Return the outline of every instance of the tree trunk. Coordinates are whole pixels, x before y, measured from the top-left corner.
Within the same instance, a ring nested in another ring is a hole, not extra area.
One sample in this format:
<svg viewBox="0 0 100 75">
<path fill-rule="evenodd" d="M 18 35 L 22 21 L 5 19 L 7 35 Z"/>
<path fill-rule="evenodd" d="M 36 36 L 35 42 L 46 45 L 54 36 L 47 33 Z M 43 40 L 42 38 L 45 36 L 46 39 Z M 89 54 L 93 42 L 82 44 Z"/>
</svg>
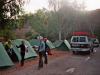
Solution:
<svg viewBox="0 0 100 75">
<path fill-rule="evenodd" d="M 61 30 L 59 30 L 59 39 L 61 42 Z"/>
</svg>

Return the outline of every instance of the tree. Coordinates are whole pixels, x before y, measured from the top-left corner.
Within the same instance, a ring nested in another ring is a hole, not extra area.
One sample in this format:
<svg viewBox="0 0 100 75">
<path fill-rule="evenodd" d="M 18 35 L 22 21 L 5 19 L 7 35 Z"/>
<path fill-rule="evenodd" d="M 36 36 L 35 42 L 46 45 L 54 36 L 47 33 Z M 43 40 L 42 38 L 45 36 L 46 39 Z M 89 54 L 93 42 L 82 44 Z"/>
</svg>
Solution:
<svg viewBox="0 0 100 75">
<path fill-rule="evenodd" d="M 57 20 L 57 26 L 58 30 L 59 40 L 63 39 L 62 38 L 62 34 L 64 38 L 65 37 L 70 33 L 68 32 L 70 32 L 74 30 L 78 30 L 80 26 L 80 22 L 79 24 L 80 21 L 79 20 L 83 21 L 82 20 L 82 15 L 84 14 L 80 14 L 84 11 L 85 6 L 83 1 L 81 4 L 78 4 L 76 0 L 72 1 L 72 3 L 68 2 L 70 1 L 62 0 L 49 0 L 49 7 L 51 7 L 51 10 L 55 13 L 55 17 L 58 17 L 56 18 Z"/>
<path fill-rule="evenodd" d="M 49 7 L 53 10 L 56 15 L 57 19 L 57 23 L 58 27 L 57 26 L 58 30 L 59 40 L 61 40 L 61 36 L 62 32 L 61 30 L 62 30 L 61 24 L 62 26 L 62 16 L 58 11 L 61 7 L 61 0 L 48 0 L 49 4 Z"/>
<path fill-rule="evenodd" d="M 36 32 L 45 36 L 47 36 L 47 29 L 48 17 L 46 13 L 47 13 L 47 10 L 43 8 L 44 9 L 39 9 L 36 13 L 30 16 L 30 21 L 29 19 L 30 24 L 32 27 Z"/>
<path fill-rule="evenodd" d="M 0 30 L 3 31 L 3 29 L 5 33 L 1 35 L 3 36 L 3 35 L 7 36 L 9 35 L 5 35 L 7 30 L 7 32 L 13 29 L 13 27 L 15 27 L 17 19 L 18 19 L 18 15 L 21 14 L 22 10 L 22 7 L 25 2 L 24 0 L 0 0 Z M 11 34 L 10 33 L 10 35 L 11 35 Z"/>
<path fill-rule="evenodd" d="M 91 22 L 89 22 L 91 27 L 91 32 L 96 35 L 99 39 L 100 41 L 100 20 L 99 22 L 100 16 L 100 9 L 95 9 L 97 10 L 94 10 L 90 12 L 88 12 L 89 14 L 88 13 L 89 17 L 89 21 Z"/>
</svg>

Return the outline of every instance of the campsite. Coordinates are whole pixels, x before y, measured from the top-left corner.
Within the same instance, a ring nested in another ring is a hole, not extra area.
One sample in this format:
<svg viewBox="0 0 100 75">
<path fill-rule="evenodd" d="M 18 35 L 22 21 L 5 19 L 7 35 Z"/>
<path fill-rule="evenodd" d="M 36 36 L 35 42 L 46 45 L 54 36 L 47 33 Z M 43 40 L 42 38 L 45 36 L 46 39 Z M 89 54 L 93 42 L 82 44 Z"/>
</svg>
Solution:
<svg viewBox="0 0 100 75">
<path fill-rule="evenodd" d="M 26 41 L 25 42 L 25 44 L 28 48 L 27 47 L 28 51 L 29 52 L 26 52 L 25 58 L 26 60 L 29 59 L 37 57 L 38 55 L 33 47 L 33 46 L 37 46 L 35 45 L 39 46 L 40 42 L 39 40 L 35 39 L 31 40 L 28 42 L 27 40 L 21 39 L 15 39 L 17 40 L 12 40 L 13 52 L 12 50 L 13 54 L 11 55 L 10 56 L 8 52 L 7 54 L 7 50 L 6 50 L 4 45 L 1 43 L 0 42 L 1 51 L 0 51 L 2 56 L 1 57 L 0 61 L 3 61 L 1 62 L 0 63 L 0 67 L 2 68 L 3 67 L 7 67 L 14 66 L 15 63 L 20 61 L 21 59 L 20 53 L 20 49 L 19 49 L 15 46 L 19 46 L 20 45 L 22 40 Z M 68 46 L 65 42 L 64 44 L 64 40 L 60 45 L 58 44 L 60 46 L 55 46 L 51 41 L 47 40 L 47 43 L 46 43 L 48 47 L 51 51 L 52 52 L 54 50 L 64 50 L 68 51 L 69 49 L 68 50 Z M 7 61 L 9 62 L 6 62 Z"/>
<path fill-rule="evenodd" d="M 0 75 L 100 75 L 100 45 L 100 0 L 0 0 Z"/>
</svg>

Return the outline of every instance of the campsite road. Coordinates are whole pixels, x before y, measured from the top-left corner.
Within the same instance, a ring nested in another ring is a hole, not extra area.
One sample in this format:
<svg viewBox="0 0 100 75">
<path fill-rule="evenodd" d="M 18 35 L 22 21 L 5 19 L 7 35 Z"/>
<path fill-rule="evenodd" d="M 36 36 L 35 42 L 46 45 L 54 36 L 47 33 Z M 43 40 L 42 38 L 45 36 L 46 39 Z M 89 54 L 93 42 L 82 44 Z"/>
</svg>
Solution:
<svg viewBox="0 0 100 75">
<path fill-rule="evenodd" d="M 53 60 L 51 60 L 47 66 L 44 66 L 44 68 L 39 70 L 37 70 L 37 65 L 31 66 L 27 67 L 29 68 L 22 69 L 12 73 L 11 75 L 100 75 L 100 48 L 97 48 L 94 54 L 88 55 L 70 55 L 68 56 L 66 55 L 62 57 L 57 58 Z"/>
<path fill-rule="evenodd" d="M 64 56 L 65 57 L 58 58 L 50 62 L 50 63 L 47 67 L 46 69 L 46 67 L 42 69 L 41 70 L 36 72 L 37 71 L 33 71 L 33 75 L 40 75 L 42 72 L 42 75 L 100 75 L 100 49 L 99 51 L 100 48 L 96 49 L 95 48 L 96 52 L 94 54 L 88 55 L 72 55 L 68 57 Z"/>
</svg>

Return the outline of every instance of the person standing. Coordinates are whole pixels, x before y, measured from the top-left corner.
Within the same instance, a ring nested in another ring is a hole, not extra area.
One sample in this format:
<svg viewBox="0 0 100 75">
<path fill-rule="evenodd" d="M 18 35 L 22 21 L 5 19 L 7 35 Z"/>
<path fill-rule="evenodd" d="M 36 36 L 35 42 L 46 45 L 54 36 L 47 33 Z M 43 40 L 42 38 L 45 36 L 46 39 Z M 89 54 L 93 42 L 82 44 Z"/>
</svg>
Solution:
<svg viewBox="0 0 100 75">
<path fill-rule="evenodd" d="M 8 40 L 7 43 L 6 41 L 4 45 L 6 50 L 8 54 L 12 60 L 12 61 L 16 60 L 14 50 L 13 51 L 13 46 L 11 40 Z"/>
<path fill-rule="evenodd" d="M 21 58 L 21 66 L 24 66 L 24 63 L 25 51 L 27 51 L 25 46 L 24 41 L 20 41 L 23 43 L 20 45 L 15 47 L 20 48 L 21 52 L 20 50 Z"/>
<path fill-rule="evenodd" d="M 11 41 L 12 40 L 8 40 L 5 44 L 5 47 L 7 51 L 10 55 L 12 55 L 13 47 Z"/>
<path fill-rule="evenodd" d="M 45 44 L 45 53 L 44 51 L 45 55 L 44 53 L 45 60 L 44 62 L 47 66 L 48 62 L 48 57 L 47 50 L 48 52 L 48 47 L 46 43 L 47 39 L 43 38 L 43 40 Z"/>
<path fill-rule="evenodd" d="M 45 43 L 43 38 L 40 39 L 40 44 L 38 49 L 39 55 L 39 62 L 38 69 L 43 68 L 43 56 L 44 58 L 44 62 L 47 66 L 48 62 L 47 61 L 47 56 L 45 47 Z"/>
<path fill-rule="evenodd" d="M 48 55 L 52 55 L 51 50 L 47 44 L 47 40 L 48 40 L 45 36 L 44 40 L 45 44 L 45 49 L 47 54 L 48 52 Z"/>
</svg>

